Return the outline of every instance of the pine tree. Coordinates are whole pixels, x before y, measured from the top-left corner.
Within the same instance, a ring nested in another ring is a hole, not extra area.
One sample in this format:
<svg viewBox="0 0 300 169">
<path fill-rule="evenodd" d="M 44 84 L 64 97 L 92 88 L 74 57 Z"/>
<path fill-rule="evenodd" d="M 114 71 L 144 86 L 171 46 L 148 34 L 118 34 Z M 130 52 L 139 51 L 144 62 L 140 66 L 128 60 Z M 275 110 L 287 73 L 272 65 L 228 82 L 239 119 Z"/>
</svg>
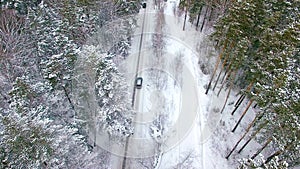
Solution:
<svg viewBox="0 0 300 169">
<path fill-rule="evenodd" d="M 98 56 L 100 60 L 96 68 L 97 69 L 95 86 L 95 90 L 99 106 L 100 106 L 100 111 L 97 117 L 98 121 L 99 119 L 100 128 L 104 128 L 113 137 L 120 137 L 120 138 L 128 136 L 132 133 L 131 121 L 131 117 L 132 113 L 130 111 L 130 103 L 128 97 L 127 88 L 125 83 L 125 79 L 123 78 L 114 64 L 113 64 L 111 56 Z"/>
<path fill-rule="evenodd" d="M 10 109 L 6 113 L 1 116 L 1 124 L 3 125 L 3 129 L 1 133 L 1 151 L 3 152 L 0 158 L 4 161 L 0 164 L 4 167 L 15 168 L 31 167 L 29 168 L 64 167 L 84 166 L 89 164 L 89 158 L 93 161 L 93 156 L 87 149 L 86 144 L 82 136 L 78 134 L 77 129 L 71 126 L 63 126 L 58 124 L 54 121 L 50 120 L 51 116 L 51 109 L 47 105 L 47 101 L 43 92 L 45 92 L 45 86 L 41 83 L 33 83 L 34 80 L 27 77 L 21 77 L 16 80 L 13 88 L 10 93 L 11 97 Z"/>
<path fill-rule="evenodd" d="M 245 96 L 249 99 L 255 101 L 262 111 L 263 116 L 258 120 L 259 126 L 263 126 L 264 130 L 258 129 L 253 133 L 264 132 L 269 133 L 264 135 L 275 137 L 271 144 L 278 145 L 278 150 L 265 161 L 270 162 L 276 155 L 281 160 L 286 160 L 290 163 L 295 163 L 296 156 L 292 154 L 293 160 L 284 158 L 286 153 L 296 154 L 298 151 L 293 151 L 298 141 L 298 136 L 292 133 L 299 131 L 297 127 L 286 127 L 288 123 L 294 124 L 297 120 L 294 119 L 298 116 L 297 110 L 292 107 L 298 103 L 299 95 L 294 93 L 299 87 L 299 80 L 296 79 L 296 75 L 300 71 L 295 67 L 299 66 L 299 50 L 299 37 L 299 21 L 298 11 L 299 3 L 293 1 L 285 2 L 253 0 L 233 2 L 229 8 L 226 15 L 217 23 L 213 37 L 217 42 L 217 48 L 222 48 L 223 45 L 229 41 L 233 41 L 236 45 L 229 51 L 233 57 L 229 59 L 230 64 L 240 62 L 238 69 L 239 71 L 236 85 L 242 88 L 253 84 L 250 90 L 242 90 L 241 97 Z M 259 138 L 262 142 L 266 141 L 268 138 Z"/>
<path fill-rule="evenodd" d="M 109 55 L 101 53 L 99 47 L 89 46 L 85 46 L 81 51 L 76 68 L 76 74 L 73 85 L 76 89 L 74 95 L 74 99 L 77 100 L 76 107 L 78 114 L 78 119 L 87 122 L 96 121 L 97 126 L 91 126 L 103 132 L 109 133 L 112 139 L 122 140 L 134 132 L 131 124 L 133 113 L 131 110 L 131 105 L 125 81 L 112 59 L 114 55 Z"/>
<path fill-rule="evenodd" d="M 0 165 L 2 169 L 6 167 L 11 168 L 27 168 L 25 167 L 36 168 L 43 167 L 43 163 L 45 163 L 50 160 L 50 158 L 53 152 L 53 148 L 51 147 L 52 137 L 50 132 L 46 121 L 41 120 L 41 114 L 43 114 L 44 108 L 40 107 L 26 112 L 27 115 L 21 115 L 12 111 L 8 115 L 1 118 L 1 122 L 3 125 L 4 129 L 1 133 L 1 147 L 2 151 L 1 156 L 2 161 Z"/>
<path fill-rule="evenodd" d="M 99 0 L 93 6 L 92 1 L 61 1 L 57 0 L 41 1 L 20 1 L 7 0 L 1 1 L 0 26 L 1 46 L 1 65 L 7 66 L 0 75 L 1 91 L 1 105 L 5 99 L 5 106 L 1 106 L 0 152 L 1 168 L 93 168 L 107 168 L 107 152 L 101 152 L 91 153 L 87 147 L 87 139 L 82 126 L 76 118 L 75 102 L 72 92 L 73 88 L 71 81 L 74 75 L 73 68 L 78 55 L 79 48 L 96 29 L 96 23 L 109 21 L 99 17 L 105 10 L 98 11 Z M 129 124 L 131 119 L 118 116 L 122 110 L 122 115 L 127 114 L 124 107 L 114 108 L 116 114 L 112 113 L 110 117 L 114 117 L 113 122 L 120 122 L 110 126 L 112 134 L 126 136 L 133 132 Z M 121 95 L 114 95 L 114 102 L 118 102 L 123 99 Z M 114 8 L 116 4 L 109 1 L 104 2 Z M 102 15 L 109 15 L 110 11 Z M 95 89 L 95 84 L 93 84 L 93 92 Z M 122 1 L 117 3 L 126 3 Z M 127 37 L 128 33 L 123 35 Z M 137 12 L 130 10 L 129 12 Z"/>
</svg>

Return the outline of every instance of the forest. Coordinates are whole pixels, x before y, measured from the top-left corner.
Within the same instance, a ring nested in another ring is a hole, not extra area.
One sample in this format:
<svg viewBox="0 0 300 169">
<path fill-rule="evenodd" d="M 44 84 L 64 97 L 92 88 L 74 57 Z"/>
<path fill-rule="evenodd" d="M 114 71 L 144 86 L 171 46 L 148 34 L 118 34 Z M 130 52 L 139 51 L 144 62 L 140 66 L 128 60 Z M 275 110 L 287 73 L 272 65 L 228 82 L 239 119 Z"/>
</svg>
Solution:
<svg viewBox="0 0 300 169">
<path fill-rule="evenodd" d="M 77 119 L 76 101 L 73 94 L 74 90 L 72 79 L 76 78 L 74 71 L 78 58 L 85 52 L 80 52 L 89 37 L 97 32 L 99 28 L 116 18 L 137 13 L 139 6 L 135 3 L 126 3 L 122 1 L 99 0 L 101 1 L 85 0 L 64 1 L 56 0 L 48 0 L 44 1 L 38 0 L 28 1 L 24 0 L 5 0 L 1 2 L 0 24 L 1 50 L 0 59 L 1 70 L 0 79 L 1 86 L 0 107 L 1 115 L 0 160 L 0 168 L 102 168 L 107 168 L 107 153 L 93 151 L 94 145 L 88 141 L 87 136 L 83 128 L 85 122 Z M 99 69 L 115 70 L 111 62 L 103 58 L 102 62 L 98 63 Z M 111 49 L 111 53 L 117 52 L 117 49 Z M 114 116 L 107 111 L 106 116 Z M 117 130 L 111 129 L 115 136 Z M 128 41 L 124 38 L 124 44 Z M 106 79 L 100 79 L 103 83 Z"/>
<path fill-rule="evenodd" d="M 109 168 L 109 153 L 98 149 L 89 138 L 85 127 L 90 119 L 89 116 L 78 118 L 85 114 L 97 116 L 97 127 L 106 130 L 113 140 L 124 139 L 133 133 L 132 119 L 133 114 L 128 102 L 123 102 L 127 97 L 121 74 L 113 61 L 117 58 L 127 57 L 131 42 L 130 35 L 136 25 L 134 17 L 141 8 L 139 1 L 106 0 L 1 0 L 0 23 L 0 152 L 0 168 Z M 230 113 L 234 115 L 242 103 L 247 104 L 235 126 L 232 126 L 232 133 L 236 130 L 251 106 L 259 110 L 238 141 L 232 144 L 232 148 L 224 158 L 229 159 L 243 139 L 246 141 L 239 152 L 254 138 L 262 147 L 252 156 L 242 161 L 239 168 L 284 168 L 300 166 L 300 98 L 300 2 L 296 0 L 281 1 L 277 0 L 180 0 L 179 9 L 184 13 L 186 21 L 194 25 L 196 31 L 202 31 L 208 20 L 213 22 L 210 39 L 219 55 L 215 64 L 205 93 L 226 91 L 228 97 L 224 99 L 224 108 L 218 113 L 223 113 L 229 96 L 234 90 L 238 91 L 234 108 Z M 116 29 L 118 43 L 111 46 L 109 40 L 101 41 L 92 37 L 100 34 L 99 29 Z M 91 104 L 83 101 L 92 99 L 102 108 L 95 113 L 82 110 Z M 272 147 L 272 154 L 260 161 L 254 159 L 268 146 Z M 120 18 L 132 19 L 113 26 L 108 24 Z M 88 77 L 95 77 L 97 83 L 89 85 L 86 72 L 91 72 Z M 87 98 L 85 94 L 91 90 L 97 93 L 96 98 Z M 97 48 L 88 47 L 87 44 L 96 44 Z M 78 80 L 86 81 L 86 84 L 77 83 Z M 88 69 L 90 63 L 96 70 Z M 205 18 L 200 20 L 201 14 Z"/>
<path fill-rule="evenodd" d="M 216 19 L 214 26 L 214 31 L 211 36 L 211 40 L 215 42 L 215 47 L 219 52 L 219 56 L 206 91 L 206 95 L 211 90 L 215 90 L 217 83 L 222 84 L 218 92 L 218 96 L 221 90 L 227 90 L 228 96 L 233 88 L 239 90 L 234 109 L 231 111 L 232 116 L 242 103 L 246 102 L 247 105 L 237 123 L 231 131 L 234 132 L 247 112 L 250 106 L 257 107 L 259 110 L 252 121 L 249 125 L 240 139 L 233 147 L 226 157 L 228 159 L 239 144 L 247 135 L 251 136 L 238 152 L 240 153 L 250 140 L 255 138 L 261 143 L 262 147 L 241 166 L 242 168 L 247 166 L 258 167 L 266 167 L 270 161 L 276 158 L 278 167 L 283 167 L 284 163 L 288 163 L 290 167 L 299 165 L 299 154 L 300 125 L 299 121 L 300 115 L 300 102 L 299 98 L 300 84 L 300 53 L 300 24 L 299 1 L 288 0 L 288 1 L 261 0 L 213 1 L 197 0 L 193 1 L 183 0 L 180 7 L 190 13 L 190 21 L 193 22 L 196 28 L 202 30 L 205 20 Z M 265 158 L 259 166 L 253 159 L 270 144 L 272 144 L 274 151 L 270 156 Z M 198 23 L 202 8 L 206 7 L 204 23 Z"/>
</svg>

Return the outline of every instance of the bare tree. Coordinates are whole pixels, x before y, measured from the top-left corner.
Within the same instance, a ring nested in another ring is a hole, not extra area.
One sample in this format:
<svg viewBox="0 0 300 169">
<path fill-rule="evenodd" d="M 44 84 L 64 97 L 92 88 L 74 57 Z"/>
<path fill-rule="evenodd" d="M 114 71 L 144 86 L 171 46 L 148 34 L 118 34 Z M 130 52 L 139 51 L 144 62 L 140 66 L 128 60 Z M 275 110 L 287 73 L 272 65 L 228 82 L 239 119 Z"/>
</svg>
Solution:
<svg viewBox="0 0 300 169">
<path fill-rule="evenodd" d="M 152 42 L 155 54 L 159 59 L 162 55 L 163 49 L 165 47 L 165 43 L 163 39 L 164 38 L 163 33 L 163 28 L 165 23 L 164 8 L 160 8 L 158 13 L 156 15 L 156 21 L 155 32 L 152 37 Z"/>
<path fill-rule="evenodd" d="M 183 158 L 180 159 L 180 163 L 179 161 L 174 167 L 171 168 L 176 169 L 182 169 L 184 168 L 195 169 L 197 168 L 193 166 L 193 162 L 196 157 L 197 156 L 195 156 L 193 151 L 192 151 L 185 153 L 183 157 Z"/>
<path fill-rule="evenodd" d="M 141 168 L 148 169 L 152 169 L 153 167 L 153 163 L 155 159 L 153 158 L 155 157 L 149 157 L 147 158 L 143 158 L 137 159 L 139 164 L 141 165 Z"/>
<path fill-rule="evenodd" d="M 0 14 L 0 37 L 1 41 L 0 50 L 0 64 L 1 70 L 0 75 L 0 79 L 1 93 L 2 99 L 1 107 L 7 107 L 5 105 L 7 102 L 9 97 L 7 92 L 11 89 L 14 82 L 16 78 L 21 76 L 30 68 L 35 68 L 32 65 L 33 61 L 33 57 L 29 57 L 31 53 L 30 40 L 28 36 L 25 32 L 26 23 L 25 19 L 17 15 L 16 11 L 8 9 L 1 9 Z"/>
</svg>

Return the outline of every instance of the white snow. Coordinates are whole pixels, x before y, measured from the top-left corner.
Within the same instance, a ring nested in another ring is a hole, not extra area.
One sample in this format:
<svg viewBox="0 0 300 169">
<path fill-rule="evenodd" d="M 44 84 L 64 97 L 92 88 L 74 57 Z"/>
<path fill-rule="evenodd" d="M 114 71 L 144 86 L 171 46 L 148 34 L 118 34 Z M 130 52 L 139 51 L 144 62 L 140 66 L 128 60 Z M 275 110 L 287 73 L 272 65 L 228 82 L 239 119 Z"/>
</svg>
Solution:
<svg viewBox="0 0 300 169">
<path fill-rule="evenodd" d="M 204 61 L 208 57 L 206 52 L 199 53 L 204 49 L 197 51 L 197 44 L 200 42 L 205 43 L 208 35 L 203 33 L 197 32 L 193 26 L 186 21 L 186 31 L 182 31 L 183 20 L 184 16 L 179 17 L 175 15 L 179 12 L 174 10 L 175 3 L 178 6 L 179 0 L 167 1 L 165 10 L 166 26 L 167 41 L 166 52 L 174 55 L 181 53 L 183 56 L 183 62 L 189 69 L 191 73 L 196 79 L 197 83 L 198 113 L 190 131 L 180 143 L 171 149 L 163 153 L 160 165 L 160 169 L 171 168 L 180 166 L 183 168 L 202 168 L 209 169 L 222 168 L 227 169 L 236 168 L 238 164 L 238 159 L 245 157 L 248 154 L 254 153 L 259 145 L 252 141 L 240 155 L 234 152 L 230 158 L 226 161 L 225 157 L 229 152 L 236 142 L 242 135 L 250 120 L 254 119 L 254 112 L 251 108 L 242 121 L 241 126 L 233 134 L 231 131 L 237 120 L 244 109 L 245 105 L 244 103 L 232 117 L 230 114 L 233 109 L 233 102 L 236 101 L 235 91 L 230 96 L 227 104 L 231 103 L 231 105 L 227 105 L 223 115 L 218 111 L 222 108 L 228 89 L 226 92 L 222 91 L 220 96 L 216 98 L 216 93 L 211 91 L 208 95 L 205 95 L 205 90 L 204 86 L 207 85 L 211 75 L 206 75 L 200 71 L 198 62 Z M 185 156 L 190 153 L 194 154 L 190 157 L 192 162 L 187 163 Z M 205 48 L 210 48 L 209 43 L 202 45 Z M 174 95 L 175 91 L 170 91 L 168 96 Z M 209 66 L 214 67 L 213 58 Z M 176 116 L 172 116 L 174 117 L 173 121 L 177 121 Z M 240 146 L 245 142 L 241 141 Z M 174 106 L 179 106 L 181 105 L 175 104 Z M 176 99 L 173 103 L 177 103 Z"/>
<path fill-rule="evenodd" d="M 185 31 L 182 30 L 184 17 L 184 13 L 179 11 L 176 7 L 180 0 L 169 0 L 164 3 L 165 24 L 163 30 L 165 44 L 161 58 L 156 58 L 152 45 L 152 41 L 156 20 L 155 12 L 159 12 L 149 0 L 147 3 L 147 9 L 141 9 L 141 15 L 138 21 L 138 27 L 133 38 L 130 55 L 121 67 L 128 72 L 125 73 L 131 88 L 133 88 L 137 61 L 142 20 L 142 14 L 146 12 L 144 31 L 140 63 L 138 70 L 138 76 L 143 78 L 143 84 L 142 89 L 136 90 L 135 106 L 134 108 L 137 113 L 135 120 L 135 131 L 129 142 L 129 153 L 133 156 L 138 154 L 140 158 L 136 160 L 132 158 L 126 167 L 137 168 L 144 167 L 137 161 L 142 159 L 142 153 L 156 153 L 155 159 L 160 160 L 153 163 L 160 165 L 154 167 L 159 169 L 178 168 L 199 168 L 212 169 L 219 168 L 228 169 L 237 168 L 239 159 L 252 155 L 260 146 L 252 140 L 249 144 L 239 155 L 235 150 L 228 161 L 225 157 L 238 140 L 243 134 L 248 124 L 254 118 L 255 112 L 251 107 L 234 134 L 231 131 L 239 118 L 247 103 L 246 99 L 233 116 L 230 114 L 234 107 L 233 103 L 238 99 L 236 95 L 237 89 L 232 91 L 223 114 L 219 114 L 222 109 L 228 90 L 222 90 L 219 97 L 216 96 L 220 83 L 214 92 L 210 90 L 209 95 L 205 95 L 205 87 L 208 83 L 211 75 L 201 71 L 200 66 L 204 65 L 207 71 L 211 72 L 214 66 L 217 54 L 208 38 L 208 34 L 212 30 L 205 27 L 204 32 L 196 31 L 194 26 L 189 23 L 187 18 Z M 237 148 L 238 150 L 245 140 L 243 140 Z"/>
</svg>

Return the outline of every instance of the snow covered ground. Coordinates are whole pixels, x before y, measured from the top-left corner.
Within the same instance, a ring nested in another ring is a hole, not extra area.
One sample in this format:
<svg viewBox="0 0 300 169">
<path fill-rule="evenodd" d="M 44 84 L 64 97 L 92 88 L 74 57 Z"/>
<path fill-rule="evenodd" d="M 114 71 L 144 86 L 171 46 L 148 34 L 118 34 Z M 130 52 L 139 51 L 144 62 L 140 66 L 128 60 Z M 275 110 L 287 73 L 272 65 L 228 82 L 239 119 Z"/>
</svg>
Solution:
<svg viewBox="0 0 300 169">
<path fill-rule="evenodd" d="M 233 134 L 231 131 L 245 106 L 243 104 L 238 110 L 234 116 L 230 115 L 230 114 L 233 109 L 233 104 L 237 99 L 235 91 L 230 96 L 225 111 L 220 115 L 220 111 L 223 106 L 225 98 L 227 93 L 223 91 L 219 97 L 216 97 L 216 92 L 211 92 L 207 95 L 205 95 L 205 87 L 208 83 L 210 76 L 205 74 L 200 70 L 199 65 L 205 61 L 210 67 L 214 67 L 214 58 L 207 62 L 212 56 L 216 58 L 217 56 L 206 39 L 210 30 L 205 30 L 204 33 L 197 32 L 191 24 L 187 23 L 186 27 L 186 31 L 182 31 L 183 21 L 183 17 L 176 16 L 177 11 L 174 14 L 174 8 L 175 4 L 178 5 L 178 1 L 169 1 L 166 5 L 165 12 L 166 16 L 166 27 L 168 38 L 167 52 L 176 52 L 180 51 L 184 56 L 184 63 L 189 69 L 196 79 L 197 83 L 198 99 L 198 113 L 191 130 L 181 143 L 169 151 L 164 153 L 160 165 L 160 169 L 169 168 L 203 168 L 207 169 L 222 168 L 236 168 L 238 165 L 238 159 L 245 157 L 249 154 L 253 154 L 259 146 L 256 142 L 251 142 L 248 146 L 240 155 L 234 152 L 232 156 L 227 161 L 225 158 L 238 139 L 241 137 L 250 120 L 254 119 L 254 111 L 251 109 L 246 115 L 242 122 L 240 127 Z M 218 92 L 218 86 L 216 90 Z"/>
<path fill-rule="evenodd" d="M 147 1 L 147 9 L 141 9 L 138 19 L 138 27 L 133 38 L 132 46 L 129 57 L 120 66 L 124 72 L 130 87 L 130 91 L 134 89 L 135 77 L 143 77 L 143 84 L 142 89 L 135 89 L 134 96 L 134 108 L 136 115 L 134 122 L 135 126 L 135 131 L 128 141 L 126 168 L 155 168 L 159 169 L 180 168 L 201 168 L 205 169 L 226 168 L 235 168 L 239 165 L 237 160 L 255 152 L 259 145 L 252 141 L 249 145 L 241 154 L 233 153 L 229 160 L 224 158 L 242 135 L 250 120 L 254 119 L 254 109 L 249 110 L 241 124 L 233 134 L 231 131 L 245 106 L 246 101 L 237 111 L 233 117 L 230 113 L 237 98 L 235 91 L 231 94 L 224 112 L 220 114 L 227 92 L 222 91 L 219 97 L 215 96 L 219 86 L 214 91 L 210 91 L 208 95 L 204 95 L 210 77 L 201 66 L 206 66 L 205 70 L 212 70 L 217 54 L 207 39 L 210 29 L 204 28 L 204 33 L 197 31 L 190 23 L 186 22 L 186 31 L 182 30 L 184 14 L 177 10 L 178 0 L 171 0 L 162 3 L 165 21 L 162 28 L 162 38 L 161 55 L 156 54 L 153 45 L 157 40 L 158 7 L 151 1 Z M 112 160 L 112 168 L 120 168 L 122 157 Z"/>
</svg>

